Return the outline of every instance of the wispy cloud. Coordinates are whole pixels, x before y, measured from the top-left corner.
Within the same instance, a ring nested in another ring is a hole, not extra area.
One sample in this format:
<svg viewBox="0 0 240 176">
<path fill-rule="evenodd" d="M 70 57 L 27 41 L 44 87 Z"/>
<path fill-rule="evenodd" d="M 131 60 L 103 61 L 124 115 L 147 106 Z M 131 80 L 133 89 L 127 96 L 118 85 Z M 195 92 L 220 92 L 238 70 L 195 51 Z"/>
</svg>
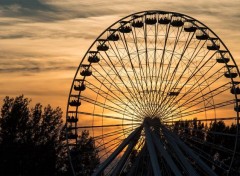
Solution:
<svg viewBox="0 0 240 176">
<path fill-rule="evenodd" d="M 180 12 L 196 18 L 208 26 L 219 35 L 236 58 L 240 57 L 239 47 L 240 37 L 240 0 L 194 0 L 193 2 L 184 0 L 140 0 L 136 1 L 118 0 L 107 1 L 105 0 L 88 0 L 84 1 L 66 0 L 0 0 L 0 77 L 9 77 L 0 80 L 0 84 L 4 84 L 1 88 L 5 96 L 8 92 L 13 93 L 26 93 L 44 96 L 54 95 L 56 91 L 68 91 L 75 70 L 88 48 L 101 32 L 116 21 L 125 16 L 139 11 L 152 10 L 160 10 Z M 38 81 L 37 86 L 48 91 L 33 91 L 37 77 L 45 77 L 42 81 Z M 15 90 L 10 90 L 9 86 L 13 88 L 16 81 L 19 85 L 17 86 L 18 92 Z M 61 77 L 67 77 L 67 81 L 62 81 Z M 50 82 L 46 85 L 47 79 L 55 80 Z M 5 85 L 3 81 L 12 83 L 9 85 Z M 64 89 L 60 86 L 66 82 Z M 29 84 L 29 89 L 24 85 Z M 54 74 L 57 69 L 58 73 Z M 25 83 L 20 84 L 21 81 Z"/>
<path fill-rule="evenodd" d="M 0 13 L 1 16 L 13 17 L 17 18 L 22 17 L 29 19 L 43 19 L 41 20 L 49 21 L 48 20 L 47 16 L 49 12 L 56 12 L 57 10 L 55 7 L 40 0 L 27 0 L 29 1 L 21 0 L 1 0 L 0 3 L 1 7 L 0 8 L 1 12 Z M 51 19 L 51 16 L 49 16 L 49 19 Z"/>
<path fill-rule="evenodd" d="M 214 30 L 226 43 L 236 54 L 238 38 L 240 34 L 239 30 L 240 24 L 236 22 L 240 20 L 240 1 L 233 1 L 229 2 L 225 0 L 220 1 L 214 0 L 209 2 L 197 0 L 193 3 L 188 3 L 182 0 L 178 1 L 172 0 L 161 2 L 154 0 L 147 1 L 145 0 L 126 2 L 121 0 L 107 1 L 99 0 L 79 1 L 71 0 L 65 1 L 61 0 L 57 1 L 49 0 L 34 0 L 28 1 L 10 0 L 8 1 L 0 0 L 0 41 L 3 45 L 0 49 L 0 60 L 1 68 L 0 72 L 14 72 L 19 71 L 30 72 L 43 71 L 49 67 L 47 63 L 50 60 L 52 65 L 59 65 L 58 60 L 59 56 L 65 59 L 65 62 L 69 64 L 71 59 L 73 64 L 77 66 L 88 47 L 101 32 L 110 25 L 122 17 L 134 12 L 152 9 L 158 9 L 163 10 L 176 11 L 187 14 L 198 19 Z M 15 61 L 8 66 L 4 61 L 10 59 Z"/>
</svg>

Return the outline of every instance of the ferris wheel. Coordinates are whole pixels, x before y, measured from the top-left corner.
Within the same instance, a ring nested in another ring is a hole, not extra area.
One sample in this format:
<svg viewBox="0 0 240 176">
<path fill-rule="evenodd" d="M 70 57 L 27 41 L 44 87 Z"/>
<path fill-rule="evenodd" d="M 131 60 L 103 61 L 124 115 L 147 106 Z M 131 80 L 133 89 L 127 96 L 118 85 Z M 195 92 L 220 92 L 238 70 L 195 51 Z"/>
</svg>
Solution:
<svg viewBox="0 0 240 176">
<path fill-rule="evenodd" d="M 145 11 L 129 15 L 116 22 L 106 29 L 92 44 L 81 61 L 74 77 L 69 96 L 66 121 L 67 125 L 67 142 L 69 150 L 78 144 L 78 137 L 84 129 L 89 131 L 89 135 L 94 139 L 94 144 L 101 162 L 94 170 L 93 175 L 217 175 L 222 172 L 226 175 L 239 174 L 236 160 L 240 158 L 239 145 L 239 123 L 240 99 L 238 99 L 240 92 L 239 70 L 230 52 L 220 38 L 209 28 L 198 20 L 180 13 L 161 11 Z M 80 157 L 71 154 L 72 167 L 75 175 L 78 175 L 74 157 Z"/>
</svg>

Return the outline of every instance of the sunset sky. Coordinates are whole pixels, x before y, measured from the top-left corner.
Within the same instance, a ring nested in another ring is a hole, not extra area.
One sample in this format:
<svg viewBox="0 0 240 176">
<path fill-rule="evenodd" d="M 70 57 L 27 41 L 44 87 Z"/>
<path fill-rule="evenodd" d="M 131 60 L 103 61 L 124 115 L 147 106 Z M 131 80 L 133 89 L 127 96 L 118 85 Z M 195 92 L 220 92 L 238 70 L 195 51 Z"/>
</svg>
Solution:
<svg viewBox="0 0 240 176">
<path fill-rule="evenodd" d="M 32 99 L 33 103 L 41 102 L 43 105 L 50 104 L 55 107 L 60 106 L 65 112 L 70 86 L 76 70 L 84 54 L 92 43 L 104 29 L 119 19 L 132 13 L 147 10 L 158 10 L 173 11 L 185 14 L 197 19 L 202 22 L 214 31 L 224 42 L 230 50 L 238 65 L 240 65 L 240 0 L 196 0 L 192 1 L 182 0 L 138 0 L 133 1 L 121 0 L 101 1 L 103 0 L 85 0 L 87 1 L 74 0 L 0 0 L 0 92 L 1 106 L 3 98 L 7 95 L 13 97 L 22 94 Z"/>
</svg>

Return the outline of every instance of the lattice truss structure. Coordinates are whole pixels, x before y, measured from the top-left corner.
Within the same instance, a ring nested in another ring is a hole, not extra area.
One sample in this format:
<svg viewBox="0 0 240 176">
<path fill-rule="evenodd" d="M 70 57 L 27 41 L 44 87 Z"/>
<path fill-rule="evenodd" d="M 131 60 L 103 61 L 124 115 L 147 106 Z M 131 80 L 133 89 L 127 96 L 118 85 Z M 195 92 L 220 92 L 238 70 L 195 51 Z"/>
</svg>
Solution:
<svg viewBox="0 0 240 176">
<path fill-rule="evenodd" d="M 240 153 L 237 149 L 239 137 L 238 127 L 240 106 L 238 97 L 240 93 L 239 84 L 239 70 L 231 54 L 221 39 L 210 29 L 198 20 L 183 14 L 161 11 L 146 11 L 133 14 L 123 18 L 106 29 L 92 44 L 81 61 L 74 78 L 69 96 L 67 112 L 67 135 L 69 151 L 78 143 L 78 136 L 82 130 L 88 130 L 95 141 L 95 146 L 99 152 L 100 164 L 94 171 L 94 175 L 178 175 L 217 175 L 219 170 L 227 175 L 233 173 L 239 173 L 234 164 Z M 221 131 L 211 126 L 218 123 L 223 122 L 227 125 L 236 125 L 235 132 Z M 227 138 L 230 145 L 223 145 Z M 70 156 L 73 163 L 76 156 Z M 76 170 L 72 162 L 73 169 Z"/>
</svg>

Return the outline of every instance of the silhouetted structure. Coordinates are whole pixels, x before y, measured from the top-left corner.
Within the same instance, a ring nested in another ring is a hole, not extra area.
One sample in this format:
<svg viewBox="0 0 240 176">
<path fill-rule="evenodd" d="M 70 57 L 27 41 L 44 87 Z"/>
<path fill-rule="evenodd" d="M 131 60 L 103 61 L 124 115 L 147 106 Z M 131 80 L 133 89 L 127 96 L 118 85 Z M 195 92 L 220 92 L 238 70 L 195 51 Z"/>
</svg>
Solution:
<svg viewBox="0 0 240 176">
<path fill-rule="evenodd" d="M 93 175 L 175 175 L 217 175 L 221 174 L 232 175 L 240 174 L 237 164 L 240 153 L 238 152 L 239 138 L 240 94 L 239 87 L 240 71 L 232 55 L 224 43 L 214 31 L 200 21 L 185 14 L 158 10 L 151 10 L 131 14 L 117 21 L 104 30 L 88 49 L 80 62 L 73 80 L 69 95 L 66 113 L 66 130 L 69 149 L 74 145 L 78 145 L 78 136 L 81 129 L 89 129 L 95 141 L 95 147 L 99 150 L 100 164 Z M 79 169 L 75 164 L 76 160 L 72 160 L 73 172 Z M 135 151 L 139 151 L 134 161 L 130 159 Z M 232 129 L 226 128 L 225 123 L 233 123 Z"/>
</svg>

